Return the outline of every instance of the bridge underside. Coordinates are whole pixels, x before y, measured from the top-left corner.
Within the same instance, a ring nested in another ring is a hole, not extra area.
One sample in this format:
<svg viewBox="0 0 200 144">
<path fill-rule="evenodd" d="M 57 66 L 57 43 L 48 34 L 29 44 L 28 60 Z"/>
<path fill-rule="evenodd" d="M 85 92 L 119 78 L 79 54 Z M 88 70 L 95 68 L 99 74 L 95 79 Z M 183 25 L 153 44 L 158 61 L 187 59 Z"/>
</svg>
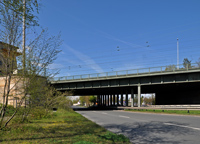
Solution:
<svg viewBox="0 0 200 144">
<path fill-rule="evenodd" d="M 195 82 L 191 83 L 180 83 L 168 84 L 148 85 L 142 85 L 141 88 L 141 93 L 144 94 L 151 93 L 155 93 L 155 99 L 156 105 L 170 105 L 177 104 L 175 105 L 186 104 L 200 104 L 200 82 Z M 101 88 L 97 88 L 79 89 L 75 89 L 74 92 L 75 95 L 83 95 L 81 96 L 88 95 L 108 95 L 127 94 L 125 93 L 131 94 L 131 92 L 132 90 L 134 94 L 138 94 L 138 87 L 136 86 L 125 86 L 123 87 L 119 87 Z"/>
</svg>

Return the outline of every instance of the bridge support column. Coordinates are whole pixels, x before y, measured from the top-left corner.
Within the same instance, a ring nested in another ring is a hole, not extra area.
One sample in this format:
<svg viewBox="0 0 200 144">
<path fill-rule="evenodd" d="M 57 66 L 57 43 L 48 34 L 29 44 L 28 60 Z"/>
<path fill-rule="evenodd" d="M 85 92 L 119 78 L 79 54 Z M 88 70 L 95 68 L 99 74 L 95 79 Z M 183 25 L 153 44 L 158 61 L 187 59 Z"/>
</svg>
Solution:
<svg viewBox="0 0 200 144">
<path fill-rule="evenodd" d="M 110 106 L 112 106 L 112 93 L 110 96 Z"/>
<path fill-rule="evenodd" d="M 100 95 L 97 95 L 97 104 L 99 107 L 100 103 L 99 105 L 100 101 Z"/>
<path fill-rule="evenodd" d="M 115 97 L 116 95 L 114 93 L 113 98 L 113 104 L 115 107 L 115 101 L 116 101 Z"/>
<path fill-rule="evenodd" d="M 123 106 L 123 92 L 121 92 L 121 106 Z"/>
<path fill-rule="evenodd" d="M 104 95 L 105 99 L 105 105 L 106 107 L 106 103 L 107 99 L 106 101 L 106 95 Z"/>
<path fill-rule="evenodd" d="M 110 104 L 109 101 L 110 103 L 109 99 L 109 95 L 107 95 L 107 102 L 109 107 L 110 105 Z"/>
<path fill-rule="evenodd" d="M 117 106 L 119 106 L 119 92 L 117 95 Z"/>
<path fill-rule="evenodd" d="M 134 91 L 135 90 L 131 89 L 131 107 L 134 107 Z"/>
<path fill-rule="evenodd" d="M 141 85 L 139 83 L 138 88 L 138 107 L 141 107 Z"/>
<path fill-rule="evenodd" d="M 103 106 L 105 106 L 105 95 L 103 95 Z"/>
<path fill-rule="evenodd" d="M 100 104 L 102 107 L 103 103 L 103 96 L 101 94 L 100 99 Z"/>
<path fill-rule="evenodd" d="M 103 107 L 104 103 L 104 98 L 102 94 L 101 96 L 101 104 Z"/>
<path fill-rule="evenodd" d="M 126 105 L 128 108 L 128 91 L 126 91 Z"/>
</svg>

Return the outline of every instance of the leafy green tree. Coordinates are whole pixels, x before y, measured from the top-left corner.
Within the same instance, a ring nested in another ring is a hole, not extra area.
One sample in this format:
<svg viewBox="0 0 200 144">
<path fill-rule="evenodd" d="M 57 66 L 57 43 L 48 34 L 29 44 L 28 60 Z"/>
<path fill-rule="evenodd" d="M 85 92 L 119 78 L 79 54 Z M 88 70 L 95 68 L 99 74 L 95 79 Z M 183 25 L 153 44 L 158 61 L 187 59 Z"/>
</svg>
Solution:
<svg viewBox="0 0 200 144">
<path fill-rule="evenodd" d="M 98 97 L 94 96 L 90 96 L 89 99 L 89 101 L 95 105 L 96 101 L 96 98 Z"/>
<path fill-rule="evenodd" d="M 184 68 L 191 68 L 192 66 L 191 67 L 191 62 L 192 61 L 188 60 L 188 58 L 184 58 L 183 63 Z"/>
</svg>

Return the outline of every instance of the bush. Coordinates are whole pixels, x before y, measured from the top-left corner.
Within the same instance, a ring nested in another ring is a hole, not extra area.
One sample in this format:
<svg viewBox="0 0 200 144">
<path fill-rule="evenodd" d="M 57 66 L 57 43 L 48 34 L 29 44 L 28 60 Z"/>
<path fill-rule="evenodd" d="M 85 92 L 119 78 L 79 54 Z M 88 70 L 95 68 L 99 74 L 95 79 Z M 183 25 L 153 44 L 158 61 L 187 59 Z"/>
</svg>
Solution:
<svg viewBox="0 0 200 144">
<path fill-rule="evenodd" d="M 128 138 L 121 134 L 116 134 L 109 132 L 105 133 L 106 134 L 99 136 L 102 138 L 103 138 L 107 140 L 112 140 L 114 142 L 129 142 L 129 139 Z"/>
<path fill-rule="evenodd" d="M 84 141 L 80 141 L 75 143 L 73 144 L 93 144 L 95 143 Z"/>
<path fill-rule="evenodd" d="M 30 113 L 30 117 L 34 119 L 49 118 L 53 116 L 53 113 L 49 111 L 47 111 L 42 107 L 35 107 L 37 108 L 33 108 Z"/>
</svg>

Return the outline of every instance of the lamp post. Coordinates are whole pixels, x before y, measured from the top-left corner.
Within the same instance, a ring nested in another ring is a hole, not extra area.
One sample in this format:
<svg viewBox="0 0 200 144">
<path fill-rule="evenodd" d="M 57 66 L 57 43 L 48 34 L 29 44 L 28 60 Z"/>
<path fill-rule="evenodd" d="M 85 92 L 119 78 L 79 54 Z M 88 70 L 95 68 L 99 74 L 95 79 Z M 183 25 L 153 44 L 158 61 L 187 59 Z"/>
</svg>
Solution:
<svg viewBox="0 0 200 144">
<path fill-rule="evenodd" d="M 177 37 L 177 69 L 179 69 L 179 39 Z"/>
</svg>

